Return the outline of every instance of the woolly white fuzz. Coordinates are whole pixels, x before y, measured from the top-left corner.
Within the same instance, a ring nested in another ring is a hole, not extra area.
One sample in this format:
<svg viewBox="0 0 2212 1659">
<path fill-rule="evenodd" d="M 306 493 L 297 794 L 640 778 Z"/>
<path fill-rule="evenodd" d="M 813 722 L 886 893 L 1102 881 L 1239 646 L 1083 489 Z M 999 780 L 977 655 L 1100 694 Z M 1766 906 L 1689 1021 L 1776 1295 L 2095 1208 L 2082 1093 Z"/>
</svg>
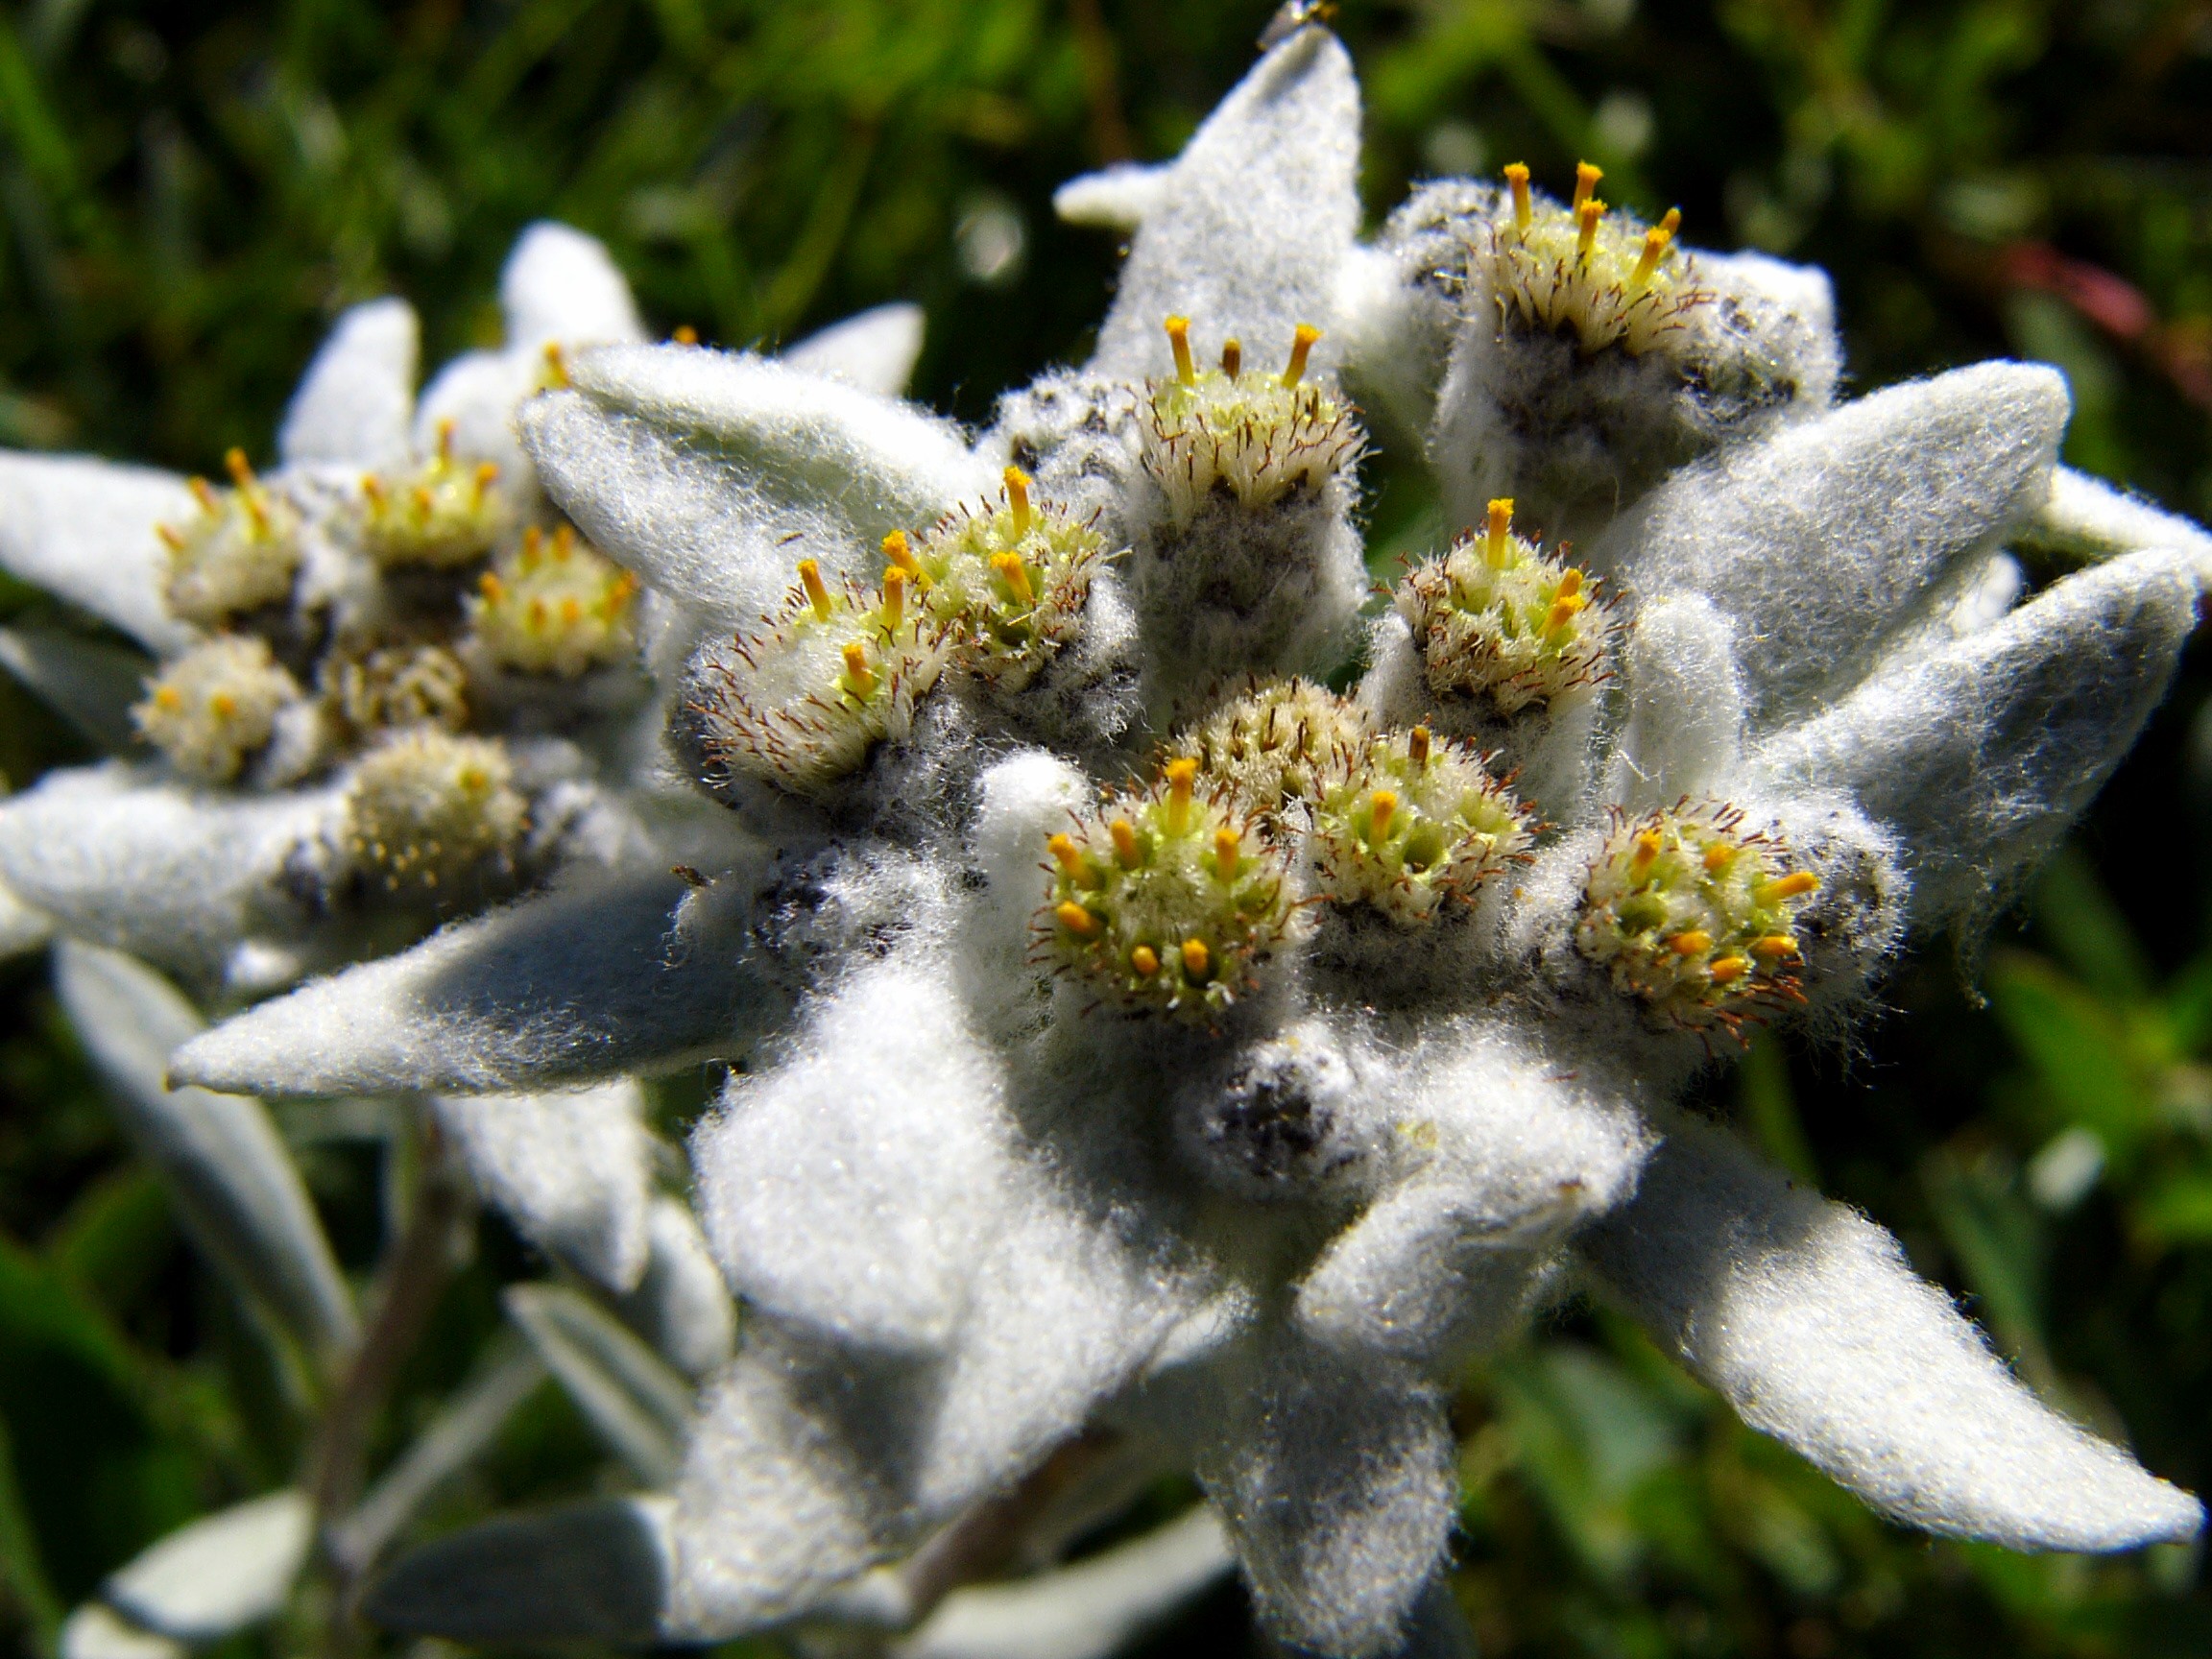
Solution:
<svg viewBox="0 0 2212 1659">
<path fill-rule="evenodd" d="M 278 452 L 285 464 L 373 469 L 397 466 L 408 459 L 421 326 L 411 306 L 397 299 L 367 302 L 346 312 L 315 357 L 290 403 L 278 435 Z"/>
<path fill-rule="evenodd" d="M 921 306 L 901 302 L 878 306 L 827 327 L 781 351 L 780 360 L 789 368 L 844 383 L 887 398 L 904 395 L 923 348 L 926 318 Z"/>
<path fill-rule="evenodd" d="M 199 510 L 183 480 L 169 473 L 88 458 L 0 453 L 0 566 L 26 582 L 47 589 L 158 651 L 175 651 L 189 643 L 196 632 L 171 613 L 164 596 L 170 553 L 157 535 L 157 525 L 184 523 Z"/>
</svg>

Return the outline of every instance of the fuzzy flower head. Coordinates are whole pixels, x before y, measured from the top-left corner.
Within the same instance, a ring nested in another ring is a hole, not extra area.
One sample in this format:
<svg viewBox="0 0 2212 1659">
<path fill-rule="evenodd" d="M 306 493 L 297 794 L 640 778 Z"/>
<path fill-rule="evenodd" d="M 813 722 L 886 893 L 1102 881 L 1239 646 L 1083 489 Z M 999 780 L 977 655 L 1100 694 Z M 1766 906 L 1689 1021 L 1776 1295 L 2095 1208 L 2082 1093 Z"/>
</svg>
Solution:
<svg viewBox="0 0 2212 1659">
<path fill-rule="evenodd" d="M 548 536 L 535 524 L 524 531 L 519 546 L 478 578 L 478 592 L 469 603 L 474 635 L 494 662 L 507 669 L 573 680 L 592 668 L 620 662 L 635 653 L 634 605 L 636 578 L 578 541 L 572 526 L 562 523 Z"/>
<path fill-rule="evenodd" d="M 249 757 L 262 749 L 274 735 L 279 713 L 301 701 L 301 689 L 259 637 L 219 635 L 172 661 L 131 712 L 139 733 L 184 775 L 219 783 L 235 778 Z"/>
<path fill-rule="evenodd" d="M 1578 166 L 1574 200 L 1564 207 L 1547 200 L 1539 207 L 1530 189 L 1528 167 L 1518 162 L 1504 169 L 1511 194 L 1510 218 L 1482 227 L 1488 233 L 1489 284 L 1506 327 L 1571 336 L 1586 355 L 1616 347 L 1631 358 L 1664 349 L 1685 328 L 1684 312 L 1708 298 L 1691 287 L 1686 262 L 1672 247 L 1681 213 L 1671 209 L 1659 224 L 1643 228 L 1595 197 L 1601 170 L 1586 162 Z"/>
<path fill-rule="evenodd" d="M 289 596 L 301 557 L 301 525 L 298 510 L 255 476 L 242 449 L 232 448 L 226 457 L 233 488 L 222 492 L 202 477 L 187 480 L 198 513 L 180 523 L 164 521 L 154 526 L 170 556 L 163 594 L 170 611 L 181 621 L 205 627 L 219 626 L 228 618 L 282 603 Z"/>
<path fill-rule="evenodd" d="M 460 463 L 454 456 L 455 422 L 449 419 L 439 423 L 434 451 L 415 467 L 395 473 L 368 472 L 361 478 L 360 541 L 365 552 L 384 569 L 413 566 L 445 569 L 474 564 L 498 542 L 514 519 L 514 508 L 499 485 L 497 462 Z"/>
</svg>

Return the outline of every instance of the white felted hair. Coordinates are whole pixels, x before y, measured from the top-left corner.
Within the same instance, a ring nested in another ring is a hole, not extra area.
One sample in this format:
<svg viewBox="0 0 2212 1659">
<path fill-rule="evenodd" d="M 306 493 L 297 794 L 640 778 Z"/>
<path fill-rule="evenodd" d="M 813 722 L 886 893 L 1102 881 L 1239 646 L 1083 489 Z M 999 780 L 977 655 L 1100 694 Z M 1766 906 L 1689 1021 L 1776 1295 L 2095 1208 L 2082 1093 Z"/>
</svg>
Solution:
<svg viewBox="0 0 2212 1659">
<path fill-rule="evenodd" d="M 196 634 L 169 612 L 164 595 L 169 557 L 156 527 L 188 522 L 200 510 L 183 480 L 173 474 L 88 458 L 0 453 L 0 565 L 17 578 L 47 589 L 160 652 L 180 651 Z"/>
<path fill-rule="evenodd" d="M 627 282 L 598 240 L 555 221 L 540 221 L 520 235 L 501 274 L 500 296 L 511 347 L 536 347 L 550 340 L 570 347 L 636 342 L 645 338 Z"/>
<path fill-rule="evenodd" d="M 2066 551 L 2100 558 L 2119 553 L 2162 548 L 2188 554 L 2201 585 L 2212 584 L 2212 536 L 2196 524 L 2103 481 L 2062 466 L 2053 470 L 2049 494 L 2036 515 L 2032 529 L 2032 539 Z"/>
<path fill-rule="evenodd" d="M 619 1303 L 625 1321 L 642 1333 L 658 1352 L 689 1378 L 702 1381 L 720 1369 L 731 1358 L 735 1339 L 735 1308 L 696 1219 L 685 1204 L 667 1197 L 655 1197 L 648 1208 L 646 1266 L 637 1284 Z"/>
<path fill-rule="evenodd" d="M 834 324 L 782 350 L 780 360 L 792 369 L 832 379 L 888 398 L 904 395 L 924 344 L 925 315 L 919 306 L 901 302 L 878 306 Z"/>
<path fill-rule="evenodd" d="M 1604 1284 L 1672 1352 L 1727 1398 L 1749 1424 L 1781 1439 L 1876 1507 L 1926 1531 L 1995 1540 L 2020 1550 L 2108 1550 L 2196 1536 L 2203 1520 L 2200 1504 L 2034 1400 L 1943 1293 L 1911 1274 L 1893 1238 L 1847 1209 L 1792 1187 L 1717 1130 L 1682 1119 L 1671 1126 L 1631 1206 L 1587 1234 L 1580 1248 Z"/>
<path fill-rule="evenodd" d="M 1640 608 L 1629 638 L 1625 674 L 1630 710 L 1611 791 L 1613 803 L 1634 812 L 1723 788 L 1741 755 L 1743 719 L 1743 692 L 1737 667 L 1736 634 L 1728 619 L 1700 594 L 1692 591 L 1655 598 Z"/>
<path fill-rule="evenodd" d="M 286 465 L 329 465 L 371 469 L 400 465 L 409 456 L 421 327 L 411 305 L 392 298 L 358 305 L 346 312 L 315 357 L 290 403 L 278 436 L 278 453 Z"/>
<path fill-rule="evenodd" d="M 1166 201 L 1172 174 L 1172 165 L 1120 162 L 1065 182 L 1055 190 L 1051 204 L 1056 214 L 1064 223 L 1127 233 L 1136 229 Z"/>
</svg>

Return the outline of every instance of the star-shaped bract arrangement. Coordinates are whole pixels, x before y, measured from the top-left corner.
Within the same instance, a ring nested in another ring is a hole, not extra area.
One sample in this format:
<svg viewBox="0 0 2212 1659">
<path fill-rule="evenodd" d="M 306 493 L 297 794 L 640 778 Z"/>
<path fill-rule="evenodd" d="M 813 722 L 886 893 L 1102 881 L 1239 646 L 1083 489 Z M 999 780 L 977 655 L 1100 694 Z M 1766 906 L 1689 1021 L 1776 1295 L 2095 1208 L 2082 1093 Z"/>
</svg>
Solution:
<svg viewBox="0 0 2212 1659">
<path fill-rule="evenodd" d="M 179 1073 L 212 1086 L 310 1091 L 539 1087 L 718 1053 L 749 1057 L 693 1143 L 710 1238 L 750 1316 L 742 1353 L 707 1394 L 675 1494 L 464 1533 L 395 1568 L 370 1607 L 397 1625 L 484 1637 L 543 1634 L 546 1575 L 588 1538 L 629 1565 L 593 1632 L 696 1640 L 855 1604 L 854 1585 L 1103 1426 L 1197 1472 L 1276 1634 L 1329 1654 L 1389 1651 L 1442 1565 L 1457 1492 L 1446 1389 L 1460 1366 L 1576 1285 L 1618 1302 L 1744 1414 L 1887 1514 L 1930 1530 L 2041 1549 L 2107 1550 L 2195 1534 L 2199 1505 L 2035 1400 L 1878 1226 L 1793 1186 L 1675 1101 L 1750 1022 L 1848 1022 L 1909 926 L 1973 927 L 2084 805 L 2160 699 L 2196 615 L 2203 533 L 2054 469 L 2068 400 L 2052 371 L 1990 363 L 1831 407 L 1837 352 L 1818 274 L 1697 253 L 1603 205 L 1591 168 L 1563 206 L 1528 183 L 1427 185 L 1370 248 L 1355 243 L 1358 96 L 1342 49 L 1312 26 L 1274 46 L 1171 164 L 1071 186 L 1070 207 L 1136 231 L 1094 359 L 1011 395 L 977 444 L 929 415 L 748 356 L 631 346 L 579 353 L 520 424 L 550 496 L 690 627 L 672 742 L 757 838 L 748 859 L 617 894 L 548 894 L 264 1006 L 181 1049 Z M 1402 580 L 1348 695 L 1321 683 L 1358 641 L 1365 581 L 1352 508 L 1363 438 L 1349 383 L 1420 433 L 1465 536 Z M 2098 556 L 2030 598 L 2008 541 Z"/>
</svg>

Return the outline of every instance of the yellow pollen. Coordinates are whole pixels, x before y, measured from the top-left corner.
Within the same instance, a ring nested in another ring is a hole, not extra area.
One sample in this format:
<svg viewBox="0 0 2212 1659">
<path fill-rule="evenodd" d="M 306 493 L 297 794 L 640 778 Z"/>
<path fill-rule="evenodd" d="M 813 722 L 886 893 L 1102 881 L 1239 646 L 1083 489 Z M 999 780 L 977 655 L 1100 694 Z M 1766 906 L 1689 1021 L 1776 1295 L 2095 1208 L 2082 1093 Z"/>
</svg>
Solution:
<svg viewBox="0 0 2212 1659">
<path fill-rule="evenodd" d="M 478 586 L 480 592 L 486 600 L 496 605 L 503 597 L 505 589 L 504 585 L 494 573 L 486 570 L 480 577 Z"/>
<path fill-rule="evenodd" d="M 1587 600 L 1579 594 L 1567 593 L 1559 596 L 1551 608 L 1546 620 L 1546 633 L 1553 633 L 1567 626 L 1587 606 Z"/>
<path fill-rule="evenodd" d="M 1763 904 L 1800 897 L 1815 891 L 1819 885 L 1819 878 L 1812 872 L 1796 871 L 1763 884 L 1756 896 Z"/>
<path fill-rule="evenodd" d="M 885 572 L 882 610 L 887 628 L 895 631 L 902 625 L 905 595 L 908 578 L 904 569 L 894 566 Z"/>
<path fill-rule="evenodd" d="M 1311 348 L 1321 337 L 1322 330 L 1310 325 L 1301 324 L 1295 328 L 1289 360 L 1282 377 L 1282 383 L 1286 388 L 1296 387 L 1305 375 Z"/>
<path fill-rule="evenodd" d="M 572 595 L 563 599 L 561 607 L 561 615 L 564 626 L 572 629 L 581 622 L 583 615 L 583 606 L 581 600 Z"/>
<path fill-rule="evenodd" d="M 181 551 L 186 543 L 186 539 L 180 531 L 168 524 L 156 525 L 156 533 L 160 540 L 173 551 Z"/>
<path fill-rule="evenodd" d="M 1220 362 L 1221 373 L 1234 380 L 1241 372 L 1241 353 L 1240 343 L 1236 339 L 1232 338 L 1224 341 Z"/>
<path fill-rule="evenodd" d="M 1387 790 L 1376 790 L 1370 796 L 1371 827 L 1367 839 L 1372 846 L 1385 839 L 1399 804 L 1397 793 Z"/>
<path fill-rule="evenodd" d="M 679 325 L 673 330 L 671 338 L 674 344 L 684 347 L 694 347 L 699 344 L 700 338 L 698 331 L 694 326 L 687 324 Z"/>
<path fill-rule="evenodd" d="M 1503 569 L 1507 563 L 1509 530 L 1514 504 L 1512 498 L 1496 498 L 1489 501 L 1487 512 L 1487 533 L 1485 550 L 1487 563 L 1493 569 Z"/>
<path fill-rule="evenodd" d="M 1211 960 L 1209 949 L 1202 940 L 1192 938 L 1185 941 L 1180 949 L 1187 976 L 1194 979 L 1204 979 L 1210 972 Z"/>
<path fill-rule="evenodd" d="M 1430 758 L 1431 740 L 1431 733 L 1426 726 L 1415 726 L 1408 734 L 1408 757 L 1415 767 L 1426 767 Z"/>
<path fill-rule="evenodd" d="M 1642 288 L 1648 280 L 1672 239 L 1665 229 L 1655 227 L 1647 231 L 1643 251 L 1628 279 L 1628 285 L 1632 290 Z"/>
<path fill-rule="evenodd" d="M 1631 871 L 1640 877 L 1653 865 L 1663 850 L 1663 839 L 1657 831 L 1647 830 L 1636 836 L 1631 860 Z"/>
<path fill-rule="evenodd" d="M 817 561 L 806 559 L 799 562 L 796 570 L 818 621 L 828 622 L 833 613 L 832 599 L 823 580 Z"/>
<path fill-rule="evenodd" d="M 1054 834 L 1048 839 L 1047 849 L 1069 877 L 1080 880 L 1084 874 L 1084 866 L 1080 853 L 1071 837 L 1064 832 Z"/>
<path fill-rule="evenodd" d="M 219 511 L 219 502 L 212 487 L 205 478 L 196 476 L 188 479 L 188 487 L 203 510 L 211 515 Z"/>
<path fill-rule="evenodd" d="M 1713 943 L 1711 935 L 1702 929 L 1692 929 L 1671 936 L 1666 942 L 1668 949 L 1678 955 L 1687 957 L 1710 950 Z"/>
<path fill-rule="evenodd" d="M 174 712 L 182 707 L 182 696 L 174 686 L 165 685 L 156 687 L 154 692 L 153 699 L 156 707 L 165 711 Z"/>
<path fill-rule="evenodd" d="M 1196 373 L 1189 339 L 1190 322 L 1187 317 L 1171 316 L 1166 320 L 1165 328 L 1168 336 L 1175 363 L 1178 380 L 1185 386 L 1195 385 Z"/>
<path fill-rule="evenodd" d="M 1031 480 L 1022 469 L 1010 466 L 1004 469 L 1003 478 L 1012 516 L 1014 532 L 1017 537 L 1026 535 L 1030 526 L 1031 511 L 1028 490 Z"/>
<path fill-rule="evenodd" d="M 564 349 L 558 342 L 547 342 L 543 348 L 544 371 L 549 385 L 556 389 L 566 389 L 570 383 L 565 366 Z"/>
<path fill-rule="evenodd" d="M 1753 941 L 1749 949 L 1754 955 L 1764 958 L 1776 959 L 1796 958 L 1801 952 L 1796 939 L 1789 935 L 1775 934 L 1762 937 Z"/>
<path fill-rule="evenodd" d="M 1160 965 L 1158 954 L 1148 946 L 1139 945 L 1132 951 L 1130 957 L 1131 966 L 1140 976 L 1149 978 L 1158 973 Z"/>
<path fill-rule="evenodd" d="M 549 616 L 546 602 L 541 598 L 535 598 L 530 601 L 527 615 L 527 623 L 533 633 L 541 634 L 545 631 Z"/>
<path fill-rule="evenodd" d="M 1555 598 L 1575 596 L 1580 592 L 1584 578 L 1582 570 L 1578 567 L 1569 566 L 1562 574 L 1555 591 Z"/>
<path fill-rule="evenodd" d="M 1510 187 L 1513 204 L 1515 230 L 1525 234 L 1532 222 L 1532 206 L 1529 188 L 1530 171 L 1527 164 L 1516 162 L 1505 166 L 1504 175 Z"/>
<path fill-rule="evenodd" d="M 1750 969 L 1752 965 L 1748 958 L 1739 955 L 1732 955 L 1716 960 L 1709 969 L 1710 979 L 1717 985 L 1727 985 L 1743 976 Z"/>
<path fill-rule="evenodd" d="M 1195 759 L 1186 757 L 1170 761 L 1165 770 L 1169 789 L 1166 817 L 1169 832 L 1180 836 L 1185 830 L 1198 763 Z"/>
<path fill-rule="evenodd" d="M 1236 829 L 1224 826 L 1216 830 L 1214 847 L 1215 866 L 1221 880 L 1234 881 L 1240 854 L 1240 834 Z"/>
<path fill-rule="evenodd" d="M 552 556 L 556 562 L 565 561 L 570 555 L 576 541 L 576 534 L 573 526 L 564 523 L 557 528 L 552 539 Z"/>
<path fill-rule="evenodd" d="M 1671 240 L 1678 233 L 1682 217 L 1680 207 L 1671 207 L 1665 215 L 1657 228 L 1665 232 Z"/>
<path fill-rule="evenodd" d="M 878 679 L 868 662 L 866 645 L 860 641 L 850 641 L 842 649 L 848 684 L 858 698 L 865 700 L 873 694 Z"/>
<path fill-rule="evenodd" d="M 1581 204 L 1576 209 L 1578 218 L 1577 257 L 1586 261 L 1593 249 L 1599 224 L 1605 210 L 1605 204 L 1594 198 Z"/>
<path fill-rule="evenodd" d="M 1735 848 L 1725 842 L 1716 842 L 1708 847 L 1703 855 L 1703 866 L 1708 873 L 1717 874 L 1724 870 L 1734 861 L 1737 852 Z"/>
<path fill-rule="evenodd" d="M 486 461 L 479 464 L 475 470 L 473 480 L 477 503 L 481 505 L 485 495 L 492 484 L 496 480 L 499 469 L 496 463 Z"/>
<path fill-rule="evenodd" d="M 225 458 L 226 469 L 236 487 L 242 491 L 250 490 L 254 482 L 254 475 L 243 449 L 233 446 L 227 451 Z"/>
<path fill-rule="evenodd" d="M 456 422 L 454 418 L 449 417 L 440 420 L 436 429 L 436 445 L 440 461 L 450 463 L 454 448 Z"/>
<path fill-rule="evenodd" d="M 1054 912 L 1055 919 L 1062 927 L 1078 936 L 1088 938 L 1096 934 L 1100 926 L 1097 918 L 1082 905 L 1072 901 L 1067 901 L 1057 905 Z"/>
<path fill-rule="evenodd" d="M 238 706 L 236 698 L 228 692 L 215 692 L 209 696 L 208 703 L 209 709 L 217 718 L 227 720 L 231 718 L 236 714 Z"/>
<path fill-rule="evenodd" d="M 1124 868 L 1134 868 L 1139 860 L 1139 844 L 1134 827 L 1125 819 L 1118 818 L 1109 823 L 1109 833 L 1114 844 L 1118 860 Z"/>
<path fill-rule="evenodd" d="M 1576 173 L 1576 181 L 1572 204 L 1574 209 L 1578 213 L 1588 202 L 1592 200 L 1597 186 L 1603 175 L 1600 168 L 1586 161 L 1578 162 Z"/>
<path fill-rule="evenodd" d="M 1002 552 L 992 556 L 990 563 L 993 570 L 1013 592 L 1018 602 L 1025 608 L 1033 609 L 1036 603 L 1035 592 L 1025 566 L 1019 554 L 1011 552 Z"/>
</svg>

